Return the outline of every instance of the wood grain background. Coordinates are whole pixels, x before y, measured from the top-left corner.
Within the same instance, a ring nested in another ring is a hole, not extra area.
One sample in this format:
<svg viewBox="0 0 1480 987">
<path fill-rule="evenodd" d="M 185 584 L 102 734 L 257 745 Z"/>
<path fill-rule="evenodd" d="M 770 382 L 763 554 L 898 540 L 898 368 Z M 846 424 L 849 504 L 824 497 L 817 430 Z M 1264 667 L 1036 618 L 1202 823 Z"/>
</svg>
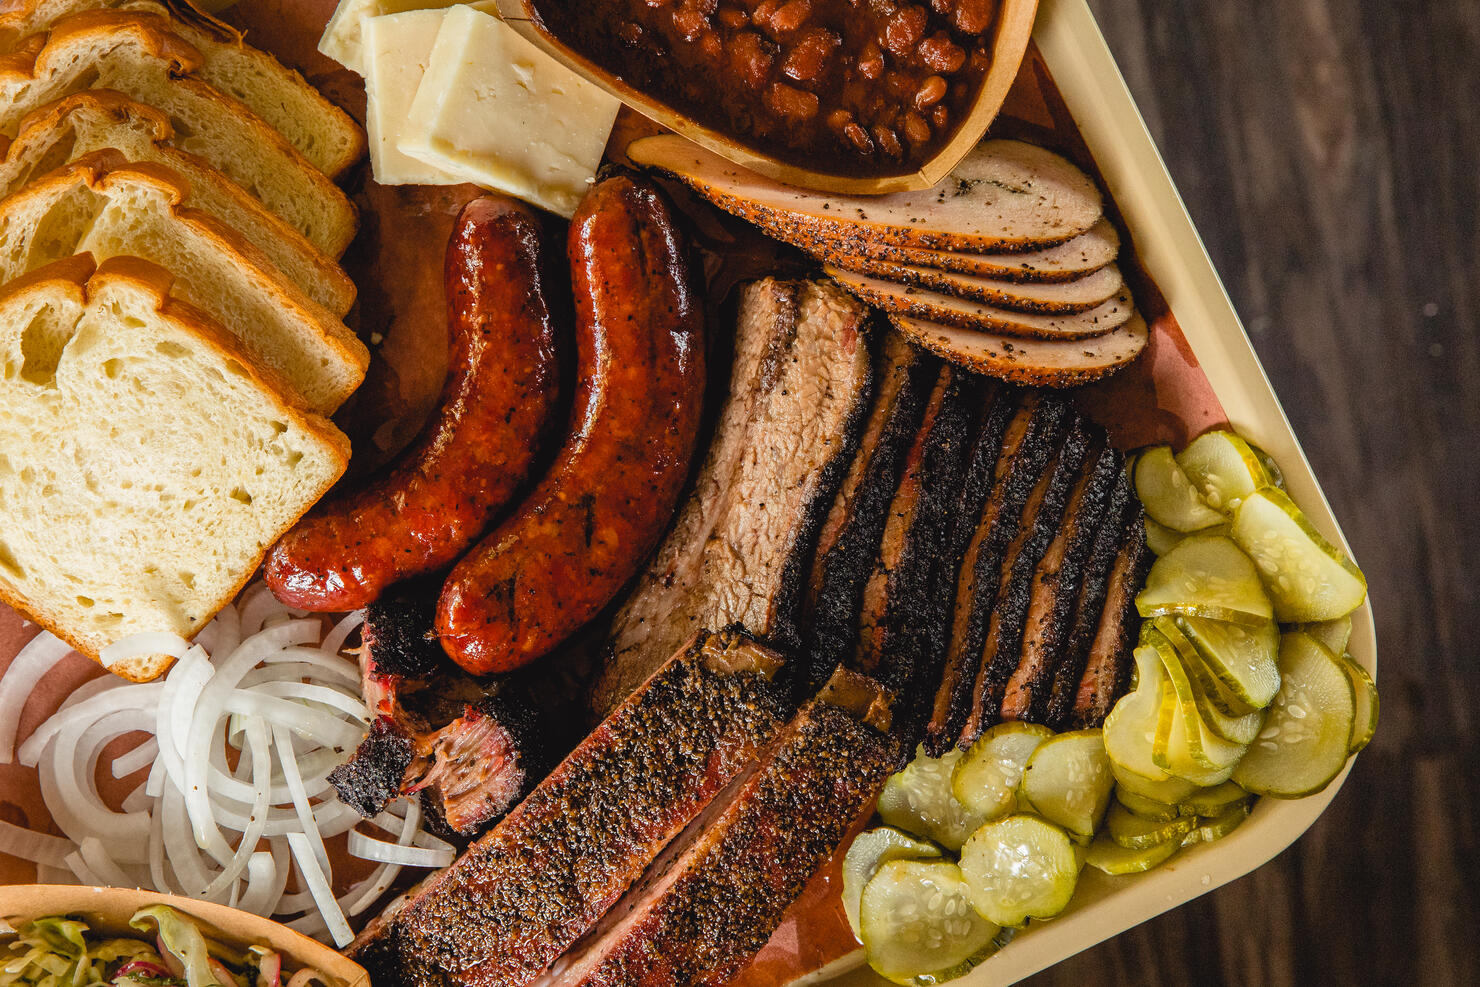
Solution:
<svg viewBox="0 0 1480 987">
<path fill-rule="evenodd" d="M 1293 848 L 1256 873 L 1053 968 L 1029 982 L 1040 985 L 1480 984 L 1480 795 L 1480 453 L 1480 10 L 1477 0 L 1091 0 L 1098 19 L 1369 581 L 1378 625 L 1382 711 L 1378 733 L 1328 812 Z"/>
</svg>

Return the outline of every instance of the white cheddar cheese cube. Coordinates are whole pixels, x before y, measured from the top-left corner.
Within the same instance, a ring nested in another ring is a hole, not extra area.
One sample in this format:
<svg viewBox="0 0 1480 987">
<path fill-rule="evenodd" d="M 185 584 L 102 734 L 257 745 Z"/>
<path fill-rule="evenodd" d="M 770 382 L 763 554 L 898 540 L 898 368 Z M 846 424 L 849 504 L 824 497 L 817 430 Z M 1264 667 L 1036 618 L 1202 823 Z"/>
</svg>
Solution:
<svg viewBox="0 0 1480 987">
<path fill-rule="evenodd" d="M 341 0 L 326 27 L 318 45 L 319 51 L 360 75 L 366 75 L 365 46 L 363 35 L 363 21 L 369 18 L 412 11 L 444 9 L 458 4 L 462 0 Z M 494 0 L 473 4 L 491 14 L 497 10 Z"/>
<path fill-rule="evenodd" d="M 448 11 L 410 113 L 410 121 L 397 146 L 406 154 L 480 186 L 505 192 L 569 218 L 592 182 L 620 105 L 618 100 L 553 60 L 499 19 L 465 6 Z"/>
<path fill-rule="evenodd" d="M 407 156 L 397 149 L 397 142 L 407 127 L 408 114 L 447 12 L 439 8 L 368 17 L 363 22 L 367 107 L 366 120 L 370 158 L 375 181 L 388 185 L 411 184 L 436 185 L 459 184 L 462 180 L 422 161 Z"/>
</svg>

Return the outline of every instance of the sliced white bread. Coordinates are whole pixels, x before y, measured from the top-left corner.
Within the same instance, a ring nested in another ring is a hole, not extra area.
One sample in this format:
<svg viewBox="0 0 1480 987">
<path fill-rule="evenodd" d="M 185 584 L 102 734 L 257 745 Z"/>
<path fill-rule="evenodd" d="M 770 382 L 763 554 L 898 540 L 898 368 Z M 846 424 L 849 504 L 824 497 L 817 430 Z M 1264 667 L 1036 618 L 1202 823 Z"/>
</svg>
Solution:
<svg viewBox="0 0 1480 987">
<path fill-rule="evenodd" d="M 201 52 L 165 29 L 166 20 L 149 15 L 96 11 L 67 17 L 47 34 L 27 37 L 14 53 L 0 57 L 0 134 L 14 138 L 23 119 L 38 108 L 79 91 L 108 88 L 166 113 L 174 130 L 174 146 L 212 162 L 241 187 L 330 256 L 339 257 L 354 235 L 357 223 L 354 205 L 326 175 L 311 165 L 284 137 L 241 103 L 192 75 L 202 62 Z"/>
<path fill-rule="evenodd" d="M 244 43 L 240 32 L 178 0 L 11 0 L 0 8 L 0 52 L 12 51 L 26 36 L 46 31 L 68 15 L 94 10 L 111 9 L 150 14 L 165 19 L 167 28 L 201 51 L 202 60 L 196 74 L 203 81 L 244 104 L 281 134 L 315 167 L 331 177 L 339 175 L 365 152 L 365 135 L 350 116 L 327 100 L 297 72 L 287 68 L 269 54 Z"/>
<path fill-rule="evenodd" d="M 1148 326 L 1138 313 L 1119 328 L 1098 337 L 1082 340 L 1048 340 L 1017 337 L 946 326 L 906 316 L 891 316 L 892 321 L 906 337 L 943 358 L 985 374 L 1020 384 L 1055 387 L 1074 387 L 1105 377 L 1135 360 L 1147 346 Z"/>
<path fill-rule="evenodd" d="M 340 317 L 349 311 L 355 297 L 355 285 L 341 267 L 205 160 L 169 146 L 172 131 L 165 114 L 108 90 L 87 90 L 49 104 L 25 118 L 14 141 L 0 137 L 0 199 L 10 194 L 34 178 L 89 153 L 113 147 L 131 161 L 160 163 L 181 175 L 190 187 L 183 204 L 206 212 L 241 234 L 307 295 Z"/>
<path fill-rule="evenodd" d="M 1090 230 L 1104 215 L 1100 193 L 1091 178 L 1063 157 L 1038 146 L 1011 140 L 989 140 L 975 147 L 943 181 L 930 189 L 877 196 L 846 196 L 794 188 L 749 171 L 677 135 L 667 134 L 635 140 L 626 150 L 631 161 L 672 173 L 716 205 L 757 225 L 779 239 L 814 253 L 826 248 L 859 254 L 859 243 L 880 243 L 921 248 L 986 252 L 1031 250 L 1062 243 Z"/>
<path fill-rule="evenodd" d="M 0 203 L 0 284 L 73 253 L 91 252 L 100 260 L 116 256 L 137 256 L 167 269 L 175 276 L 177 297 L 208 312 L 237 337 L 259 362 L 278 373 L 309 409 L 326 414 L 336 409 L 361 382 L 368 364 L 368 351 L 353 333 L 330 312 L 308 299 L 250 244 L 209 215 L 179 205 L 187 190 L 179 176 L 155 164 L 130 164 L 116 151 L 100 151 L 40 177 Z"/>
<path fill-rule="evenodd" d="M 825 267 L 826 272 L 857 297 L 890 313 L 910 316 L 965 329 L 1043 339 L 1084 339 L 1105 334 L 1125 324 L 1134 313 L 1134 303 L 1129 290 L 1123 287 L 1113 298 L 1085 311 L 1060 314 L 1040 314 L 1010 310 L 925 289 L 899 285 L 895 282 Z"/>
<path fill-rule="evenodd" d="M 1051 283 L 1076 279 L 1114 262 L 1119 255 L 1120 239 L 1112 223 L 1103 218 L 1086 233 L 1056 246 L 1020 253 L 979 253 L 904 247 L 866 242 L 855 243 L 856 253 L 839 251 L 818 243 L 817 256 L 826 262 L 847 270 L 887 277 L 885 265 L 906 265 L 1008 281 L 1028 283 Z"/>
<path fill-rule="evenodd" d="M 0 289 L 0 597 L 95 660 L 108 644 L 135 633 L 164 632 L 190 638 L 251 578 L 268 547 L 329 489 L 347 466 L 349 443 L 326 419 L 305 412 L 281 396 L 277 383 L 210 317 L 170 297 L 170 275 L 137 259 L 111 259 L 96 270 L 86 256 L 64 259 Z M 112 667 L 114 672 L 139 682 L 159 675 L 170 663 L 165 655 L 145 655 Z"/>
<path fill-rule="evenodd" d="M 910 265 L 876 262 L 867 274 L 848 268 L 848 273 L 861 278 L 871 278 L 896 284 L 905 292 L 915 288 L 1014 311 L 1043 314 L 1069 314 L 1087 311 L 1113 298 L 1124 289 L 1125 283 L 1118 266 L 1112 264 L 1071 281 L 1040 283 L 1020 283 Z"/>
</svg>

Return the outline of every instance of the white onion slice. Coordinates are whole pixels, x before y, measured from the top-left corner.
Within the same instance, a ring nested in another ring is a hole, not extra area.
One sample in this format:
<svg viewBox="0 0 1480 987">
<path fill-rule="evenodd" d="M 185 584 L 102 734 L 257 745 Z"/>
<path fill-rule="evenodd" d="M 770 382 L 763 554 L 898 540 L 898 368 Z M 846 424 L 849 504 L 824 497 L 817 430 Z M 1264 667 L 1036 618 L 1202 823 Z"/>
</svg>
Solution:
<svg viewBox="0 0 1480 987">
<path fill-rule="evenodd" d="M 313 895 L 320 913 L 336 946 L 342 948 L 353 941 L 354 936 L 343 913 L 334 897 L 328 877 L 315 855 L 316 851 L 307 833 L 289 833 L 286 838 L 306 884 Z"/>
<path fill-rule="evenodd" d="M 72 651 L 71 646 L 44 630 L 18 651 L 0 681 L 0 765 L 13 762 L 20 718 L 27 700 L 43 676 Z"/>
<path fill-rule="evenodd" d="M 352 831 L 348 838 L 348 850 L 352 855 L 375 862 L 397 864 L 403 866 L 429 868 L 440 868 L 450 865 L 455 858 L 455 852 L 451 850 L 431 849 L 386 842 L 369 837 L 358 831 Z"/>
<path fill-rule="evenodd" d="M 178 660 L 191 646 L 184 638 L 174 633 L 155 631 L 132 634 L 105 646 L 99 652 L 99 662 L 105 669 L 110 669 L 115 665 L 133 658 L 163 654 Z"/>
<path fill-rule="evenodd" d="M 321 646 L 324 651 L 335 653 L 340 652 L 349 636 L 363 624 L 366 618 L 366 612 L 362 609 L 348 614 L 337 623 L 323 639 Z"/>
<path fill-rule="evenodd" d="M 119 779 L 125 778 L 145 768 L 151 767 L 158 758 L 159 749 L 157 741 L 154 737 L 149 737 L 135 748 L 115 758 L 111 767 L 112 777 Z"/>
<path fill-rule="evenodd" d="M 82 840 L 79 845 L 77 853 L 86 864 L 89 870 L 104 879 L 88 883 L 102 886 L 127 887 L 136 883 L 113 858 L 99 839 L 90 837 Z"/>
<path fill-rule="evenodd" d="M 61 710 L 36 729 L 19 748 L 16 758 L 24 765 L 35 767 L 39 762 L 41 753 L 62 732 L 79 725 L 84 727 L 115 713 L 133 710 L 146 710 L 164 687 L 158 683 L 151 683 L 131 688 L 115 688 L 106 690 L 70 708 Z"/>
<path fill-rule="evenodd" d="M 73 844 L 68 840 L 48 834 L 23 828 L 0 819 L 0 852 L 11 856 L 56 869 L 66 869 L 65 859 L 72 850 Z"/>
</svg>

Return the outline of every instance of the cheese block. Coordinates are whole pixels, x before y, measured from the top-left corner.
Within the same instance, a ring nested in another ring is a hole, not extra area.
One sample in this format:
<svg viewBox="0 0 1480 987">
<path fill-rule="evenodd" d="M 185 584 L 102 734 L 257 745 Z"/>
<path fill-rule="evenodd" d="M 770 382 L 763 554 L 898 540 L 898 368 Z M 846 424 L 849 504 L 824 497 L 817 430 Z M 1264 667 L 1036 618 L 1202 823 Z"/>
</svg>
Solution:
<svg viewBox="0 0 1480 987">
<path fill-rule="evenodd" d="M 430 9 L 368 17 L 362 20 L 362 31 L 367 99 L 367 126 L 373 175 L 377 182 L 388 185 L 403 184 L 443 185 L 462 181 L 433 166 L 402 153 L 396 146 L 409 124 L 409 113 L 446 13 L 446 9 Z"/>
<path fill-rule="evenodd" d="M 366 20 L 381 16 L 424 10 L 438 10 L 457 5 L 461 0 L 341 0 L 326 27 L 318 45 L 318 51 L 349 69 L 365 77 L 368 72 L 368 54 L 363 35 L 363 25 Z M 495 8 L 492 1 L 477 5 L 492 13 Z"/>
<path fill-rule="evenodd" d="M 592 182 L 620 104 L 614 97 L 554 61 L 497 18 L 465 6 L 448 10 L 410 113 L 410 124 L 398 144 L 400 151 L 466 181 L 515 196 L 568 218 Z"/>
</svg>

